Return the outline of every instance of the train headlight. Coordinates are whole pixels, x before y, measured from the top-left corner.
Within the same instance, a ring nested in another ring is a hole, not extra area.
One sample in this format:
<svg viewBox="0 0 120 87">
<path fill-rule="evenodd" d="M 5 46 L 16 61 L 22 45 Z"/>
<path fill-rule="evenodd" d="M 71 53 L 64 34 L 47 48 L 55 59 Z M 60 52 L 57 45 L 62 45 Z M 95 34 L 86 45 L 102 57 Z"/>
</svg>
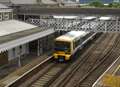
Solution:
<svg viewBox="0 0 120 87">
<path fill-rule="evenodd" d="M 58 58 L 57 54 L 55 54 L 53 55 L 56 60 Z"/>
<path fill-rule="evenodd" d="M 65 59 L 68 60 L 70 59 L 70 55 L 66 55 Z"/>
</svg>

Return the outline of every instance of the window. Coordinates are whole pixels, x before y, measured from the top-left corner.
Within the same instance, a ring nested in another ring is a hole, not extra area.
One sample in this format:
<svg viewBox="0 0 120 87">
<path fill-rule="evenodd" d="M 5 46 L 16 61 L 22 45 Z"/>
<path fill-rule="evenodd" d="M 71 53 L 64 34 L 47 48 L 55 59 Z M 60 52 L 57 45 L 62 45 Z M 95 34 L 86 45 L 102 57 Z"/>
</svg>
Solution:
<svg viewBox="0 0 120 87">
<path fill-rule="evenodd" d="M 82 39 L 80 38 L 74 42 L 74 49 L 79 45 L 82 43 Z"/>
<path fill-rule="evenodd" d="M 71 48 L 70 43 L 71 42 L 58 41 L 56 41 L 55 44 L 55 50 L 58 51 L 64 51 L 67 52 L 65 53 L 70 52 L 70 46 Z"/>
</svg>

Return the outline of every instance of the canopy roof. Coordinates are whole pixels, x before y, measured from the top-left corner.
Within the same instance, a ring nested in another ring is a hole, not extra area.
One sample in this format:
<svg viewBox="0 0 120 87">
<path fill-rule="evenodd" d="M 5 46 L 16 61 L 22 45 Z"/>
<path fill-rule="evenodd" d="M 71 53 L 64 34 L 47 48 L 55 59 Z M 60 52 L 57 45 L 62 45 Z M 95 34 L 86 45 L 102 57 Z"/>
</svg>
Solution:
<svg viewBox="0 0 120 87">
<path fill-rule="evenodd" d="M 38 27 L 30 24 L 28 24 L 20 21 L 14 20 L 7 20 L 9 21 L 4 21 L 0 22 L 0 36 L 2 36 L 14 33 L 22 31 L 31 29 L 36 27 Z"/>
<path fill-rule="evenodd" d="M 7 6 L 0 3 L 0 12 L 12 12 L 13 10 Z"/>
<path fill-rule="evenodd" d="M 111 19 L 111 17 L 106 17 L 108 16 L 104 17 L 105 16 L 101 17 L 98 19 L 106 21 Z"/>
<path fill-rule="evenodd" d="M 57 15 L 52 17 L 56 18 L 60 18 L 69 19 L 74 19 L 78 17 L 79 16 L 59 16 L 61 15 L 57 16 Z"/>
<path fill-rule="evenodd" d="M 97 18 L 94 16 L 88 16 L 81 19 L 87 20 L 91 20 Z"/>
<path fill-rule="evenodd" d="M 6 21 L 0 22 L 0 53 L 8 50 L 17 46 L 20 46 L 21 45 L 37 39 L 40 38 L 41 38 L 52 33 L 54 33 L 54 29 L 42 29 L 39 27 L 29 24 L 19 21 L 15 20 L 8 20 L 10 21 Z"/>
<path fill-rule="evenodd" d="M 9 7 L 0 3 L 0 9 L 5 9 L 9 8 Z"/>
</svg>

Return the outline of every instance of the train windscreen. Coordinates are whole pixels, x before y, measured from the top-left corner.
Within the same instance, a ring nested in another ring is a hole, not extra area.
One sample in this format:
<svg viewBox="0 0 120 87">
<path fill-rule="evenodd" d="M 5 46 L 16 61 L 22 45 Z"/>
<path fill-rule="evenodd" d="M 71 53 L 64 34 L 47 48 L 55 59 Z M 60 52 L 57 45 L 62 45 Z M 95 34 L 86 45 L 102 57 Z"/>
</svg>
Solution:
<svg viewBox="0 0 120 87">
<path fill-rule="evenodd" d="M 64 51 L 65 53 L 70 52 L 70 42 L 57 41 L 55 43 L 55 51 Z"/>
</svg>

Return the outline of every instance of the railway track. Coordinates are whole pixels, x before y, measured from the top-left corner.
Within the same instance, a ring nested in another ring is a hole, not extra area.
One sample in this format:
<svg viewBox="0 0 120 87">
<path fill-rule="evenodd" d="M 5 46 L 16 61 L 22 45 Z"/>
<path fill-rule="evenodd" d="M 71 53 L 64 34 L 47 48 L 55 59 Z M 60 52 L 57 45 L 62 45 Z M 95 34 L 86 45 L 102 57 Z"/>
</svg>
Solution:
<svg viewBox="0 0 120 87">
<path fill-rule="evenodd" d="M 120 41 L 119 37 L 120 35 L 119 35 L 116 41 L 115 40 L 115 44 L 110 48 L 112 49 L 108 52 L 109 53 L 104 56 L 103 60 L 101 60 L 101 62 L 94 67 L 93 68 L 89 73 L 88 71 L 88 73 L 80 82 L 80 79 L 76 86 L 79 87 L 92 87 L 92 85 L 96 80 L 108 67 L 109 66 L 111 65 L 114 60 L 115 62 L 115 58 L 116 60 L 120 55 Z M 107 61 L 104 61 L 105 60 Z"/>
<path fill-rule="evenodd" d="M 41 87 L 45 86 L 48 87 L 49 83 L 52 83 L 57 77 L 58 76 L 63 72 L 64 72 L 64 70 L 68 67 L 70 63 L 64 64 L 66 63 L 62 63 L 58 64 L 57 62 L 53 61 L 52 57 L 49 58 L 41 63 L 42 64 L 39 64 L 29 71 L 24 74 L 23 76 L 11 84 L 10 84 L 6 87 Z M 24 83 L 23 81 L 24 79 Z"/>
<path fill-rule="evenodd" d="M 48 69 L 48 70 L 46 73 L 45 72 L 43 76 L 39 77 L 40 78 L 36 80 L 38 81 L 33 82 L 30 86 L 31 87 L 41 87 L 45 86 L 48 87 L 50 82 L 51 84 L 53 82 L 56 77 L 57 79 L 56 75 L 57 76 L 65 70 L 66 66 L 66 64 L 56 64 L 58 65 L 54 64 L 51 68 L 52 69 Z"/>
<path fill-rule="evenodd" d="M 50 82 L 51 84 L 57 77 L 58 76 L 63 72 L 64 72 L 64 71 L 68 66 L 70 64 L 66 64 L 62 63 L 64 64 L 60 64 L 52 63 L 51 61 L 52 66 L 45 71 L 47 72 L 44 72 L 41 76 L 40 75 L 38 79 L 35 80 L 37 81 L 34 81 L 31 85 L 30 83 L 29 87 L 41 87 L 45 86 L 48 87 Z M 50 64 L 47 65 L 50 66 Z M 23 87 L 22 85 L 21 87 Z M 46 66 L 45 65 L 45 67 L 46 67 Z M 40 70 L 40 72 L 41 72 L 41 71 Z M 25 85 L 25 87 L 26 87 L 26 86 Z"/>
<path fill-rule="evenodd" d="M 86 52 L 81 55 L 80 58 L 76 59 L 77 61 L 66 63 L 68 64 L 63 63 L 59 64 L 55 62 L 52 61 L 50 57 L 50 60 L 46 60 L 46 61 L 38 65 L 29 71 L 16 81 L 8 86 L 5 87 L 49 87 L 80 87 L 91 87 L 89 86 L 85 86 L 85 85 L 90 83 L 85 83 L 85 81 L 87 82 L 89 80 L 86 80 L 93 72 L 97 70 L 98 66 L 101 67 L 100 65 L 106 60 L 109 55 L 111 55 L 112 51 L 117 47 L 120 42 L 120 41 L 116 41 L 116 45 L 114 42 L 118 35 L 112 34 L 104 34 L 96 40 L 86 51 Z M 78 53 L 79 55 L 79 52 Z"/>
<path fill-rule="evenodd" d="M 64 69 L 65 71 L 67 67 L 71 65 L 70 64 L 73 62 L 66 63 L 68 64 L 62 63 L 64 64 L 58 64 L 57 62 L 57 65 L 55 61 L 54 63 L 51 59 L 53 58 L 49 57 L 48 59 L 37 65 L 27 72 L 22 75 L 17 79 L 8 84 L 6 87 L 28 87 L 26 86 L 31 87 L 29 86 L 33 87 L 37 87 L 37 86 L 39 87 L 40 85 L 43 86 L 47 86 L 51 84 L 55 79 L 56 78 L 63 72 L 64 72 Z"/>
<path fill-rule="evenodd" d="M 110 46 L 113 45 L 114 41 L 117 36 L 117 35 L 112 34 L 107 36 L 106 35 L 102 35 L 104 36 L 99 40 L 96 42 L 96 46 L 92 46 L 94 47 L 90 50 L 94 52 L 88 52 L 86 55 L 82 56 L 85 57 L 81 59 L 83 59 L 81 63 L 80 61 L 77 65 L 77 62 L 76 65 L 70 68 L 72 69 L 65 72 L 67 73 L 64 74 L 64 78 L 63 76 L 59 77 L 58 82 L 56 79 L 56 83 L 55 81 L 51 86 L 52 87 L 73 87 L 81 85 L 79 84 L 79 83 L 83 81 L 88 75 L 89 77 L 89 73 L 90 73 L 98 67 L 106 58 L 102 57 L 107 54 L 112 47 Z M 101 45 L 100 46 L 100 42 L 98 41 L 102 41 Z M 108 41 L 109 42 L 112 42 L 110 43 L 109 44 L 108 46 Z M 97 58 L 100 57 L 102 58 Z M 105 38 L 106 36 L 106 40 Z M 103 42 L 102 40 L 103 38 Z M 83 86 L 79 86 L 81 87 Z M 88 87 L 90 87 L 89 85 Z"/>
</svg>

